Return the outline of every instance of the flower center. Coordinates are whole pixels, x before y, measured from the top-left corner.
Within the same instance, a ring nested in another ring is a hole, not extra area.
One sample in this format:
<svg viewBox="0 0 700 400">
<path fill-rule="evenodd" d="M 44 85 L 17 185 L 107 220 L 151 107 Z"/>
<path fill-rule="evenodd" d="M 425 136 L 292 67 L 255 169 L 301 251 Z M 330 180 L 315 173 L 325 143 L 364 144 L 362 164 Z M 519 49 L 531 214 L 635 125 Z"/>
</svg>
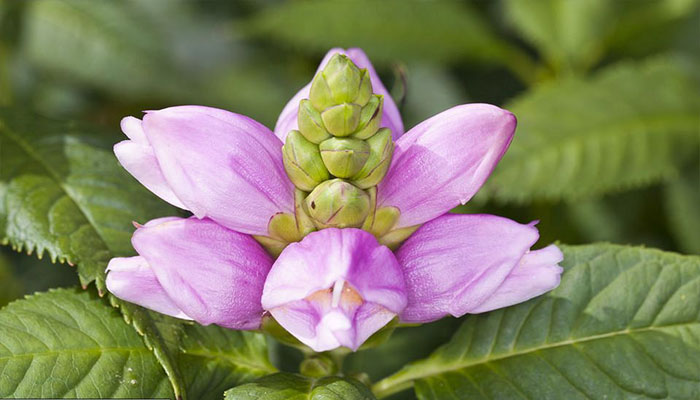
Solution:
<svg viewBox="0 0 700 400">
<path fill-rule="evenodd" d="M 313 293 L 306 297 L 305 299 L 320 306 L 325 309 L 338 308 L 348 309 L 352 308 L 356 308 L 362 305 L 364 301 L 360 294 L 356 290 L 346 283 L 344 279 L 339 279 L 331 288 L 320 290 Z"/>
</svg>

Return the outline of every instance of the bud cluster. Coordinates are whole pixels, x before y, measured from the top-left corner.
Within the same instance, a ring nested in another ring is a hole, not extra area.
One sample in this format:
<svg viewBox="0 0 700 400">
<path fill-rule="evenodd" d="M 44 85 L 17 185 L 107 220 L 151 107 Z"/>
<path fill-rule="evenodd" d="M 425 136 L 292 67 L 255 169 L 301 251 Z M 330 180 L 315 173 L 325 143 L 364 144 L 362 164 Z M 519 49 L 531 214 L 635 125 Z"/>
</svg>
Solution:
<svg viewBox="0 0 700 400">
<path fill-rule="evenodd" d="M 298 113 L 298 129 L 290 132 L 283 147 L 283 159 L 286 172 L 297 189 L 306 194 L 302 203 L 303 210 L 317 229 L 332 227 L 343 228 L 364 226 L 375 206 L 376 198 L 368 193 L 384 178 L 390 164 L 394 148 L 391 131 L 386 128 L 380 128 L 384 98 L 374 93 L 367 69 L 359 69 L 347 56 L 336 54 L 330 60 L 326 67 L 315 76 L 311 85 L 309 98 L 301 101 Z"/>
</svg>

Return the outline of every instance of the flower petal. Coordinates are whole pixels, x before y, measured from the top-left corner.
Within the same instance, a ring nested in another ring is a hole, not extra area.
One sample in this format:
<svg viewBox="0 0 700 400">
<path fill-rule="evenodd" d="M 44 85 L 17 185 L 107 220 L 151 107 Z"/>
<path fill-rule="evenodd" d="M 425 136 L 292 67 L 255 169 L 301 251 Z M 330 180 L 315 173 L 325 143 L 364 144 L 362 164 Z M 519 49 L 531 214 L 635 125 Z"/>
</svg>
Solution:
<svg viewBox="0 0 700 400">
<path fill-rule="evenodd" d="M 252 237 L 228 229 L 210 220 L 188 219 L 170 219 L 157 225 L 147 224 L 137 230 L 132 239 L 133 246 L 147 262 L 164 290 L 180 310 L 199 323 L 207 325 L 212 323 L 232 329 L 258 329 L 263 311 L 260 301 L 265 278 L 272 264 L 272 259 Z"/>
<path fill-rule="evenodd" d="M 399 207 L 401 214 L 396 228 L 412 226 L 429 221 L 445 213 L 460 203 L 464 204 L 475 194 L 488 177 L 510 144 L 516 125 L 515 117 L 510 112 L 488 104 L 469 104 L 454 107 L 427 120 L 414 127 L 397 141 L 391 166 L 385 178 L 378 186 L 378 203 L 383 206 Z"/>
<path fill-rule="evenodd" d="M 113 259 L 109 262 L 107 269 L 106 285 L 108 290 L 120 299 L 151 309 L 160 313 L 183 319 L 190 319 L 174 302 L 167 294 L 158 281 L 153 271 L 146 260 L 140 256 Z"/>
<path fill-rule="evenodd" d="M 180 208 L 187 209 L 173 192 L 167 183 L 150 144 L 138 142 L 133 140 L 126 140 L 116 144 L 113 149 L 116 156 L 122 166 L 144 186 L 162 199 L 175 206 Z"/>
<path fill-rule="evenodd" d="M 524 255 L 520 263 L 515 267 L 497 290 L 483 303 L 470 312 L 475 313 L 480 313 L 520 303 L 545 293 L 557 287 L 560 282 L 560 276 L 563 270 L 558 264 L 563 260 L 563 255 L 556 245 L 551 245 L 542 249 L 529 252 Z"/>
<path fill-rule="evenodd" d="M 144 131 L 169 186 L 182 203 L 199 218 L 207 217 L 231 229 L 245 233 L 267 235 L 267 225 L 271 217 L 277 212 L 293 212 L 293 186 L 285 174 L 282 162 L 281 142 L 264 126 L 249 118 L 222 110 L 196 106 L 181 106 L 148 113 L 143 122 Z"/>
<path fill-rule="evenodd" d="M 301 341 L 317 351 L 325 351 L 340 346 L 356 349 L 371 335 L 402 311 L 406 305 L 403 276 L 399 265 L 389 249 L 380 245 L 372 235 L 359 229 L 331 229 L 311 233 L 300 242 L 289 245 L 276 261 L 266 280 L 261 303 L 284 328 Z"/>
<path fill-rule="evenodd" d="M 551 272 L 559 271 L 554 267 L 558 259 L 552 256 L 552 250 L 541 250 L 528 253 L 531 246 L 538 240 L 539 234 L 533 224 L 524 225 L 505 218 L 489 215 L 463 215 L 447 214 L 427 223 L 417 230 L 397 251 L 396 256 L 404 270 L 408 295 L 408 306 L 400 316 L 405 322 L 431 322 L 449 314 L 458 317 L 468 313 L 480 312 L 492 305 L 504 304 L 519 299 L 524 300 L 542 293 L 544 288 L 551 289 L 552 278 L 538 274 L 521 276 L 518 266 L 522 263 L 533 264 L 539 273 L 542 267 Z M 522 286 L 521 290 L 511 296 L 507 292 L 512 286 L 504 282 L 512 275 L 513 282 Z"/>
<path fill-rule="evenodd" d="M 384 96 L 383 114 L 381 127 L 386 127 L 391 129 L 394 140 L 396 140 L 405 132 L 399 111 L 391 96 L 383 84 L 366 54 L 360 48 L 352 48 L 345 50 L 341 48 L 332 48 L 325 56 L 319 65 L 316 73 L 322 70 L 334 54 L 339 53 L 347 55 L 359 68 L 366 68 L 369 73 L 374 93 L 379 94 Z M 275 128 L 275 134 L 284 142 L 289 131 L 298 129 L 297 118 L 299 103 L 301 100 L 309 97 L 311 82 L 296 93 L 283 109 L 277 121 Z"/>
</svg>

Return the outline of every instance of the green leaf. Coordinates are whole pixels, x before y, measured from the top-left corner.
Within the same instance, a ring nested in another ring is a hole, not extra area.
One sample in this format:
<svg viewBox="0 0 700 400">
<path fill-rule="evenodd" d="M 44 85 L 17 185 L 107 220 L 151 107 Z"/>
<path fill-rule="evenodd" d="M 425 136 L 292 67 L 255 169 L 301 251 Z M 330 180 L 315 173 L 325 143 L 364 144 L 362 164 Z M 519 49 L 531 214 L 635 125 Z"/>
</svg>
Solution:
<svg viewBox="0 0 700 400">
<path fill-rule="evenodd" d="M 509 0 L 504 3 L 506 18 L 523 37 L 538 49 L 543 56 L 556 71 L 564 71 L 569 72 L 585 68 L 593 64 L 601 55 L 603 48 L 603 39 L 612 24 L 611 2 L 604 0 L 583 0 L 579 1 L 559 0 L 547 0 L 531 1 Z"/>
<path fill-rule="evenodd" d="M 173 394 L 169 381 L 158 361 L 133 329 L 124 323 L 120 314 L 91 292 L 87 292 L 76 289 L 58 289 L 32 296 L 12 303 L 0 311 L 0 397 L 83 397 L 87 398 L 136 397 L 172 398 Z"/>
<path fill-rule="evenodd" d="M 394 375 L 376 384 L 375 391 L 381 397 L 415 385 L 416 394 L 422 399 L 464 398 L 477 399 L 502 398 L 565 399 L 613 398 L 655 398 L 696 399 L 700 393 L 700 256 L 686 256 L 649 249 L 602 244 L 578 246 L 563 246 L 565 271 L 560 286 L 548 294 L 519 305 L 484 314 L 469 316 L 451 341 L 428 358 L 408 366 Z"/>
<path fill-rule="evenodd" d="M 180 346 L 183 352 L 179 357 L 178 362 L 185 379 L 188 395 L 191 399 L 204 400 L 208 399 L 215 400 L 221 399 L 225 391 L 233 386 L 256 379 L 275 372 L 275 368 L 269 361 L 265 335 L 252 332 L 236 331 L 215 326 L 185 325 Z"/>
<path fill-rule="evenodd" d="M 642 64 L 630 63 L 617 65 L 606 69 L 591 79 L 572 79 L 550 83 L 533 90 L 505 106 L 515 114 L 519 122 L 513 143 L 487 184 L 486 192 L 502 201 L 563 200 L 572 201 L 584 196 L 593 196 L 614 191 L 651 184 L 675 176 L 700 143 L 697 127 L 700 123 L 700 86 L 691 78 L 690 67 L 677 58 L 658 58 Z"/>
<path fill-rule="evenodd" d="M 99 136 L 101 129 L 45 119 L 12 108 L 0 108 L 0 241 L 17 249 L 36 253 L 41 258 L 45 251 L 54 260 L 76 265 L 81 282 L 84 286 L 95 280 L 99 290 L 104 290 L 104 270 L 108 261 L 114 256 L 133 255 L 130 239 L 133 231 L 132 221 L 145 222 L 151 219 L 177 213 L 174 209 L 151 194 L 130 176 L 118 163 L 111 150 L 112 141 Z"/>
<path fill-rule="evenodd" d="M 111 143 L 100 138 L 93 128 L 47 120 L 10 109 L 0 109 L 0 239 L 16 248 L 42 255 L 45 251 L 54 259 L 76 264 L 81 283 L 85 286 L 94 280 L 101 293 L 105 290 L 105 268 L 111 257 L 134 254 L 130 241 L 133 230 L 132 221 L 144 222 L 157 217 L 176 214 L 176 210 L 153 196 L 120 167 L 111 151 Z M 211 373 L 211 380 L 219 379 L 224 386 L 218 395 L 231 386 L 274 371 L 271 367 L 259 363 L 259 359 L 267 354 L 262 337 L 230 331 L 223 333 L 217 327 L 193 328 L 185 326 L 182 321 L 153 312 L 110 296 L 111 303 L 120 308 L 124 317 L 142 337 L 161 363 L 172 383 L 176 396 L 185 395 L 186 382 L 193 373 Z M 184 345 L 190 343 L 188 335 L 218 335 L 221 341 L 199 344 L 201 356 L 184 363 L 179 363 L 178 354 Z M 241 356 L 240 364 L 252 363 L 250 370 L 238 365 L 223 361 L 212 363 L 206 352 L 222 351 L 235 357 Z M 254 365 L 265 366 L 259 370 Z"/>
<path fill-rule="evenodd" d="M 466 4 L 451 1 L 435 2 L 408 2 L 400 0 L 384 0 L 379 2 L 370 0 L 352 1 L 317 1 L 287 2 L 268 7 L 245 23 L 252 34 L 269 39 L 281 40 L 305 51 L 324 52 L 333 47 L 359 47 L 364 49 L 374 61 L 382 62 L 412 59 L 430 59 L 436 61 L 451 61 L 467 58 L 489 63 L 498 63 L 522 72 L 523 78 L 531 72 L 531 61 L 517 49 L 495 35 L 485 18 Z"/>
<path fill-rule="evenodd" d="M 670 228 L 674 238 L 684 252 L 700 255 L 700 168 L 696 163 L 686 171 L 677 179 L 670 182 L 665 189 L 665 207 L 668 218 Z"/>
<path fill-rule="evenodd" d="M 278 373 L 261 378 L 254 382 L 234 388 L 226 392 L 225 400 L 339 400 L 370 400 L 375 399 L 370 390 L 359 382 L 351 378 L 327 377 L 316 380 L 299 375 L 287 373 Z"/>
</svg>

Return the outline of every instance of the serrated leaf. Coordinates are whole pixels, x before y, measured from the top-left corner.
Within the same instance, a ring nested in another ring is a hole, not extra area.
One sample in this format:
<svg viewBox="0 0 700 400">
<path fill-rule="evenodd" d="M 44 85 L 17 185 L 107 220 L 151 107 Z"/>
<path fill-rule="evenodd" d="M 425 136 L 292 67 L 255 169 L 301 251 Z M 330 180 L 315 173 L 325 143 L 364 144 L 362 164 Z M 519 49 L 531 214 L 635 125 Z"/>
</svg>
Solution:
<svg viewBox="0 0 700 400">
<path fill-rule="evenodd" d="M 370 390 L 359 382 L 351 378 L 329 377 L 314 379 L 295 374 L 285 373 L 278 373 L 261 378 L 254 382 L 234 388 L 226 392 L 225 400 L 337 400 L 370 400 L 375 399 Z"/>
<path fill-rule="evenodd" d="M 28 297 L 24 300 L 15 301 L 0 311 L 0 397 L 16 397 L 20 398 L 37 397 L 75 397 L 92 398 L 131 397 L 172 398 L 173 394 L 168 379 L 159 363 L 134 330 L 123 322 L 121 315 L 93 293 L 74 289 L 58 289 Z"/>
<path fill-rule="evenodd" d="M 700 256 L 686 256 L 650 249 L 603 244 L 577 246 L 563 246 L 565 271 L 560 286 L 548 294 L 519 305 L 484 314 L 469 316 L 451 341 L 428 358 L 408 366 L 375 386 L 375 392 L 385 395 L 414 385 L 420 399 L 440 399 L 452 397 L 476 399 L 511 398 L 546 399 L 656 398 L 695 399 L 700 395 Z"/>
<path fill-rule="evenodd" d="M 323 52 L 332 47 L 362 47 L 374 60 L 383 61 L 414 59 L 449 60 L 468 58 L 484 61 L 508 63 L 506 55 L 515 50 L 510 45 L 496 37 L 484 19 L 473 9 L 466 4 L 448 1 L 444 2 L 407 2 L 400 0 L 389 0 L 379 1 L 363 0 L 350 2 L 304 1 L 271 6 L 254 16 L 246 25 L 255 35 L 282 40 L 301 49 Z"/>
<path fill-rule="evenodd" d="M 676 241 L 680 246 L 682 251 L 693 254 L 700 254 L 700 167 L 695 163 L 677 179 L 670 182 L 665 189 L 665 208 L 671 232 Z"/>
<path fill-rule="evenodd" d="M 133 229 L 131 221 L 145 222 L 156 217 L 176 214 L 175 209 L 162 202 L 142 187 L 120 167 L 111 151 L 111 143 L 105 142 L 90 128 L 47 120 L 12 109 L 0 109 L 0 234 L 4 242 L 39 255 L 46 251 L 52 258 L 77 264 L 77 271 L 83 286 L 95 281 L 99 290 L 104 291 L 105 268 L 111 257 L 134 254 L 130 242 Z M 260 336 L 229 331 L 223 333 L 216 327 L 189 328 L 182 321 L 153 312 L 110 296 L 111 303 L 120 308 L 124 317 L 142 337 L 162 365 L 171 381 L 176 396 L 185 395 L 186 382 L 195 370 L 203 375 L 210 371 L 212 381 L 219 380 L 224 387 L 214 396 L 218 397 L 228 387 L 274 371 L 271 367 L 256 369 L 267 352 Z M 214 363 L 205 355 L 181 364 L 179 353 L 191 334 L 201 335 L 218 333 L 219 341 L 197 345 L 200 349 L 228 352 L 229 357 L 240 357 L 241 365 L 222 361 Z"/>
<path fill-rule="evenodd" d="M 675 176 L 700 143 L 697 129 L 700 124 L 700 91 L 697 81 L 693 80 L 688 66 L 677 58 L 658 58 L 642 64 L 628 63 L 609 67 L 590 79 L 572 79 L 550 83 L 529 92 L 505 106 L 518 117 L 518 126 L 513 143 L 487 184 L 485 191 L 501 201 L 564 200 L 571 201 L 584 196 L 593 196 L 626 188 L 643 186 Z"/>
</svg>

